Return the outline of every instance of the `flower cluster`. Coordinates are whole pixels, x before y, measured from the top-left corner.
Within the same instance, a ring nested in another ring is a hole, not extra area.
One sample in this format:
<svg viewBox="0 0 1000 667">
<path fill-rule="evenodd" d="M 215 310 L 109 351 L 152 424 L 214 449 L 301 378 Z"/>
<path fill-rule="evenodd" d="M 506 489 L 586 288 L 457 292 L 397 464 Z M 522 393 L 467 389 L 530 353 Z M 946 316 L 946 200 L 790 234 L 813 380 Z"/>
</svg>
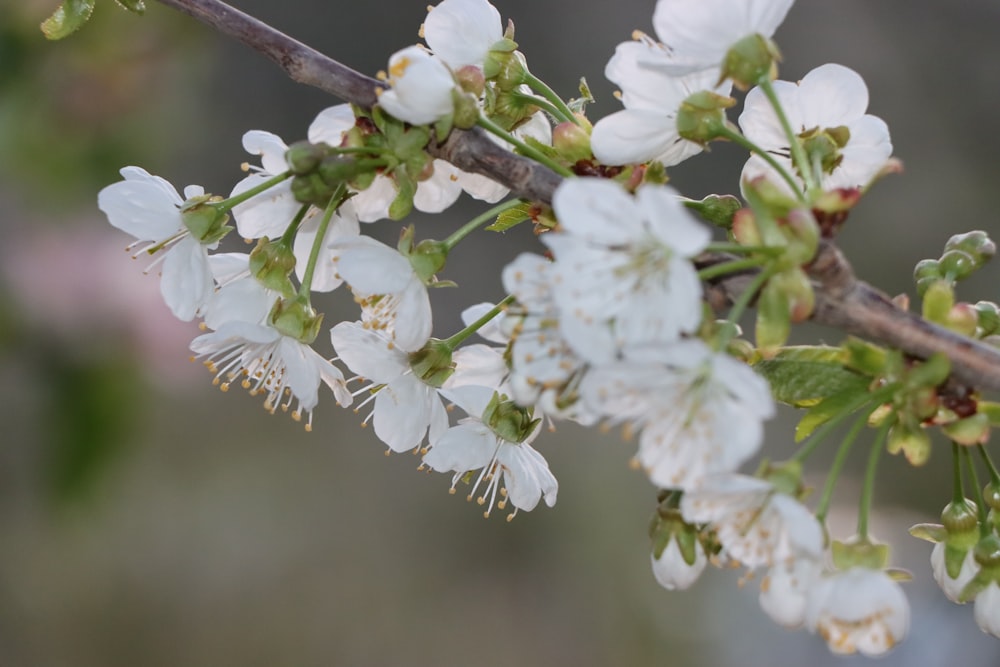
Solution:
<svg viewBox="0 0 1000 667">
<path fill-rule="evenodd" d="M 557 502 L 558 482 L 538 448 L 542 426 L 565 420 L 619 430 L 635 444 L 633 462 L 660 494 L 650 531 L 653 576 L 667 589 L 689 588 L 709 563 L 761 573 L 760 607 L 779 624 L 819 634 L 835 653 L 885 654 L 908 633 L 910 609 L 884 547 L 867 535 L 876 462 L 883 449 L 921 465 L 930 454 L 929 428 L 938 428 L 958 446 L 981 448 L 1000 410 L 950 382 L 947 358 L 918 359 L 853 339 L 840 346 L 786 347 L 791 325 L 811 317 L 817 301 L 812 269 L 823 238 L 832 238 L 874 181 L 895 168 L 887 125 L 867 112 L 868 92 L 861 75 L 837 64 L 819 66 L 796 83 L 776 80 L 779 53 L 772 39 L 793 0 L 658 0 L 653 17 L 655 37 L 638 32 L 614 51 L 605 71 L 625 108 L 593 123 L 585 116 L 590 93 L 566 102 L 529 71 L 512 29 L 487 0 L 445 0 L 430 9 L 420 33 L 425 41 L 392 54 L 372 109 L 342 105 L 323 110 L 307 130 L 308 140 L 290 145 L 269 132 L 247 132 L 243 147 L 261 160 L 225 199 L 190 186 L 182 196 L 164 180 L 131 166 L 99 195 L 100 208 L 160 265 L 162 293 L 171 312 L 184 321 L 200 318 L 203 331 L 190 345 L 224 391 L 235 382 L 310 426 L 325 383 L 339 405 L 359 411 L 389 452 L 415 452 L 422 468 L 451 474 L 450 491 L 512 516 Z M 548 203 L 508 199 L 440 240 L 417 240 L 415 227 L 405 228 L 395 249 L 362 233 L 362 224 L 447 209 L 463 193 L 494 204 L 510 194 L 505 186 L 432 157 L 427 146 L 478 125 L 504 146 L 564 176 Z M 951 600 L 976 603 L 976 619 L 985 631 L 1000 635 L 1000 476 L 982 454 L 994 477 L 986 495 L 948 507 L 942 525 L 914 529 L 935 544 L 933 574 Z M 469 306 L 463 329 L 437 339 L 428 288 L 453 284 L 438 278 L 460 241 L 481 227 L 500 232 L 530 220 L 545 253 L 523 253 L 502 270 L 503 301 Z M 985 339 L 1000 333 L 1000 306 L 955 303 L 954 286 L 996 252 L 983 233 L 953 237 L 941 258 L 917 266 L 925 319 L 970 337 Z M 750 153 L 735 194 L 690 200 L 668 184 L 667 171 L 719 140 L 735 141 Z M 856 537 L 832 540 L 824 524 L 842 459 L 866 427 L 876 428 Z M 780 401 L 806 410 L 795 437 L 807 440 L 790 461 L 762 463 L 753 477 L 739 472 L 763 449 L 764 427 Z M 852 416 L 854 421 L 815 510 L 806 506 L 802 466 L 824 436 Z M 358 317 L 329 327 L 334 359 L 328 360 L 313 347 L 324 326 L 314 295 L 350 291 Z M 256 245 L 250 253 L 218 253 L 233 216 L 239 235 Z M 728 120 L 734 91 L 746 91 L 737 125 Z M 741 321 L 755 305 L 754 343 L 744 337 Z"/>
</svg>

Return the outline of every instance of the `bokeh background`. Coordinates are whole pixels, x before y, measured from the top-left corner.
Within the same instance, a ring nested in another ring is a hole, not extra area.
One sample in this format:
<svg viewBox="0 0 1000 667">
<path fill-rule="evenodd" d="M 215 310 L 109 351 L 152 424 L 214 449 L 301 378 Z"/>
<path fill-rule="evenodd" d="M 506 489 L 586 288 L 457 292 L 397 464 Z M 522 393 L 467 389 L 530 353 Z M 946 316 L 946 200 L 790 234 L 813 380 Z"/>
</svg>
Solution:
<svg viewBox="0 0 1000 667">
<path fill-rule="evenodd" d="M 427 665 L 854 665 L 865 660 L 832 658 L 819 638 L 778 628 L 757 610 L 755 581 L 740 589 L 736 572 L 709 571 L 692 591 L 668 594 L 649 573 L 647 527 L 655 490 L 626 464 L 634 449 L 616 436 L 565 425 L 537 442 L 560 481 L 559 503 L 506 522 L 448 494 L 448 476 L 419 474 L 411 455 L 388 457 L 359 417 L 328 402 L 317 410 L 314 432 L 262 410 L 256 398 L 213 390 L 203 367 L 186 361 L 195 326 L 175 322 L 160 302 L 156 281 L 122 250 L 127 242 L 96 210 L 96 194 L 124 165 L 138 164 L 180 186 L 193 182 L 223 194 L 240 178 L 241 136 L 246 129 L 267 129 L 295 141 L 319 110 L 337 101 L 287 80 L 268 60 L 155 3 L 141 19 L 100 1 L 90 26 L 63 43 L 45 43 L 36 25 L 55 8 L 56 0 L 0 1 L 0 667 Z M 856 68 L 870 84 L 872 112 L 887 120 L 906 172 L 881 183 L 852 217 L 841 239 L 859 274 L 892 293 L 911 291 L 911 266 L 922 257 L 937 257 L 948 235 L 977 227 L 996 233 L 1000 143 L 994 122 L 1000 107 L 1000 6 L 992 0 L 799 0 L 776 36 L 785 54 L 782 78 L 795 79 L 821 63 L 837 62 Z M 888 457 L 881 467 L 875 534 L 893 544 L 893 564 L 911 569 L 912 637 L 879 664 L 992 666 L 1000 663 L 1000 643 L 977 629 L 970 608 L 950 605 L 933 585 L 928 565 L 929 545 L 907 536 L 906 526 L 935 519 L 949 495 L 949 459 L 943 446 L 923 470 Z M 496 0 L 535 72 L 568 97 L 584 74 L 598 98 L 592 118 L 617 109 L 602 66 L 634 28 L 650 31 L 653 1 Z M 342 2 L 253 0 L 235 4 L 367 74 L 382 68 L 391 52 L 415 41 L 425 1 Z M 435 291 L 437 334 L 455 331 L 462 306 L 500 297 L 499 268 L 521 251 L 538 247 L 526 228 L 499 237 L 484 234 L 464 243 L 443 276 L 460 282 L 460 289 Z M 723 145 L 673 170 L 674 183 L 692 195 L 735 190 L 743 155 Z M 482 208 L 467 201 L 437 218 L 417 218 L 420 237 L 442 237 Z M 852 533 L 858 484 L 848 476 L 841 482 L 831 528 L 840 538 Z M 775 459 L 791 452 L 791 412 L 769 425 L 767 447 Z M 997 298 L 997 266 L 968 281 L 963 298 Z M 348 302 L 328 303 L 327 324 L 353 315 Z M 392 240 L 401 226 L 385 221 L 365 230 Z M 810 330 L 802 337 L 838 342 L 838 332 Z M 821 470 L 830 455 L 819 453 L 812 470 Z"/>
</svg>

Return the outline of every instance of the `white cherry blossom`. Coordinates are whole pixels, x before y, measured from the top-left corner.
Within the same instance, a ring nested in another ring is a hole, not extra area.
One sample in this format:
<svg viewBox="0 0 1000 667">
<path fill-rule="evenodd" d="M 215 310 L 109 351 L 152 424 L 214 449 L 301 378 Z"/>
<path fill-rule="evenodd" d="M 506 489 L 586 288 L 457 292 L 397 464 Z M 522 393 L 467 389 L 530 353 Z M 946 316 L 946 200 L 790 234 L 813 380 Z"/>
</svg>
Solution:
<svg viewBox="0 0 1000 667">
<path fill-rule="evenodd" d="M 945 542 L 938 542 L 934 546 L 930 557 L 934 579 L 950 601 L 961 604 L 960 596 L 964 588 L 975 576 L 980 569 L 975 560 L 972 547 L 967 551 L 957 578 L 951 578 L 948 573 L 945 562 Z"/>
<path fill-rule="evenodd" d="M 340 360 L 352 371 L 370 383 L 354 393 L 372 392 L 366 402 L 374 399 L 374 407 L 368 418 L 373 420 L 375 433 L 392 451 L 401 452 L 416 449 L 429 433 L 429 439 L 434 442 L 449 425 L 448 417 L 438 390 L 415 376 L 411 367 L 408 353 L 393 344 L 383 333 L 368 329 L 358 322 L 341 322 L 331 329 L 332 342 Z"/>
<path fill-rule="evenodd" d="M 781 23 L 794 0 L 658 0 L 653 17 L 653 24 L 657 35 L 671 55 L 671 62 L 663 67 L 672 74 L 677 75 L 708 69 L 718 69 L 730 48 L 743 38 L 757 33 L 769 39 Z"/>
<path fill-rule="evenodd" d="M 538 425 L 523 442 L 511 442 L 492 430 L 481 418 L 494 394 L 490 388 L 469 385 L 442 392 L 469 415 L 438 438 L 423 459 L 424 464 L 439 472 L 453 472 L 451 492 L 455 493 L 456 485 L 468 474 L 479 469 L 468 495 L 468 500 L 475 498 L 479 504 L 486 507 L 484 515 L 488 517 L 494 506 L 503 511 L 508 502 L 516 509 L 508 517 L 509 521 L 519 510 L 532 511 L 541 499 L 551 508 L 557 499 L 558 483 L 544 458 L 530 444 L 540 431 Z"/>
<path fill-rule="evenodd" d="M 846 127 L 850 134 L 847 144 L 838 151 L 839 163 L 819 174 L 822 190 L 865 187 L 884 168 L 893 151 L 888 128 L 884 121 L 866 112 L 868 104 L 868 90 L 862 77 L 849 68 L 835 64 L 826 64 L 812 70 L 799 82 L 774 81 L 774 90 L 793 130 L 798 136 L 809 131 Z M 769 101 L 758 87 L 748 93 L 738 122 L 746 137 L 768 152 L 790 173 L 798 176 L 791 163 L 789 142 Z M 787 185 L 761 157 L 752 155 L 743 169 L 742 180 L 747 181 L 763 175 L 780 187 L 787 189 Z"/>
<path fill-rule="evenodd" d="M 799 628 L 805 623 L 807 606 L 812 587 L 820 575 L 822 568 L 820 561 L 805 557 L 799 557 L 776 564 L 770 568 L 761 580 L 759 602 L 762 609 L 769 617 L 781 626 L 791 629 Z"/>
<path fill-rule="evenodd" d="M 737 474 L 721 474 L 703 477 L 695 488 L 685 493 L 681 502 L 681 511 L 685 521 L 698 524 L 709 524 L 714 531 L 727 556 L 747 568 L 770 567 L 802 557 L 819 559 L 823 553 L 824 541 L 822 528 L 812 512 L 790 495 L 779 492 L 768 482 L 758 478 Z"/>
<path fill-rule="evenodd" d="M 747 366 L 728 355 L 714 352 L 699 339 L 686 339 L 664 346 L 629 349 L 625 359 L 591 369 L 582 382 L 580 391 L 590 410 L 605 417 L 609 424 L 625 423 L 629 433 L 639 433 L 639 446 L 636 459 L 654 484 L 662 488 L 693 489 L 705 475 L 733 472 L 759 450 L 763 434 L 762 421 L 774 415 L 774 405 L 767 382 Z"/>
<path fill-rule="evenodd" d="M 668 590 L 685 590 L 696 582 L 709 562 L 699 541 L 695 540 L 695 560 L 690 564 L 686 562 L 679 544 L 675 536 L 671 538 L 658 559 L 655 553 L 651 553 L 651 564 L 653 573 L 656 580 L 662 587 Z"/>
<path fill-rule="evenodd" d="M 159 254 L 153 266 L 162 262 L 160 288 L 165 303 L 179 320 L 189 321 L 199 314 L 212 294 L 214 284 L 208 261 L 208 250 L 217 247 L 218 241 L 206 244 L 193 237 L 185 223 L 180 210 L 184 200 L 172 185 L 160 177 L 152 175 L 140 168 L 132 166 L 119 170 L 124 180 L 105 187 L 98 193 L 98 204 L 113 226 L 135 237 L 136 241 L 127 247 L 131 250 L 144 243 L 149 244 L 135 253 Z M 184 194 L 187 199 L 205 194 L 201 186 L 187 186 Z"/>
<path fill-rule="evenodd" d="M 674 76 L 655 66 L 656 62 L 670 63 L 671 57 L 665 48 L 647 38 L 637 40 L 620 44 L 605 69 L 605 76 L 620 87 L 625 109 L 601 118 L 594 126 L 591 138 L 591 147 L 596 158 L 603 163 L 614 165 L 637 163 L 658 160 L 666 166 L 673 166 L 703 150 L 702 145 L 680 138 L 676 122 L 677 114 L 683 101 L 696 92 L 708 90 L 727 96 L 732 86 L 729 82 L 717 85 L 718 71 L 706 70 L 682 76 Z"/>
<path fill-rule="evenodd" d="M 1000 584 L 992 580 L 975 598 L 974 615 L 976 622 L 982 631 L 1000 638 Z"/>
<path fill-rule="evenodd" d="M 485 0 L 446 0 L 430 8 L 420 33 L 433 53 L 454 70 L 470 65 L 482 68 L 491 47 L 503 38 L 503 27 L 500 14 L 494 6 Z"/>
<path fill-rule="evenodd" d="M 398 119 L 416 125 L 423 125 L 433 123 L 453 113 L 454 107 L 452 94 L 456 87 L 453 75 L 445 63 L 420 46 L 414 45 L 396 52 L 390 57 L 388 80 L 391 87 L 382 91 L 378 99 L 379 105 L 388 113 Z"/>
<path fill-rule="evenodd" d="M 698 327 L 702 313 L 702 287 L 690 258 L 702 250 L 710 240 L 710 231 L 683 208 L 676 191 L 668 186 L 641 186 L 634 197 L 610 180 L 588 178 L 564 180 L 554 193 L 553 206 L 560 223 L 559 231 L 541 236 L 556 257 L 553 282 L 559 308 L 561 333 L 579 355 L 595 363 L 610 361 L 623 346 L 650 343 L 668 343 Z"/>
<path fill-rule="evenodd" d="M 331 243 L 337 274 L 349 284 L 362 308 L 362 321 L 370 328 L 383 331 L 393 343 L 404 351 L 411 352 L 420 349 L 429 338 L 432 328 L 432 314 L 426 286 L 414 270 L 408 259 L 396 250 L 369 237 L 358 236 L 345 239 L 339 239 Z"/>
<path fill-rule="evenodd" d="M 858 652 L 870 657 L 885 654 L 907 635 L 910 623 L 910 611 L 908 602 L 899 584 L 884 571 L 858 567 L 823 575 L 817 580 L 809 597 L 806 614 L 806 624 L 809 630 L 820 635 L 827 643 L 831 651 L 838 654 L 852 654 Z"/>
</svg>

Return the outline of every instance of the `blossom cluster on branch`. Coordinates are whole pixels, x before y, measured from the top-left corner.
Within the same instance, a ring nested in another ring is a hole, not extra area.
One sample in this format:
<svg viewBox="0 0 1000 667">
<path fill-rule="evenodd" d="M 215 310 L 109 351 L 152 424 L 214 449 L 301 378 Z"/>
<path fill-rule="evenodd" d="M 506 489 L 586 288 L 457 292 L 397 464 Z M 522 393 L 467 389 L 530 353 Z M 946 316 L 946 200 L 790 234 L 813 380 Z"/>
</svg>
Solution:
<svg viewBox="0 0 1000 667">
<path fill-rule="evenodd" d="M 776 623 L 820 634 L 833 652 L 880 655 L 908 633 L 910 610 L 899 582 L 909 575 L 889 567 L 889 549 L 868 534 L 878 459 L 886 451 L 921 466 L 931 458 L 933 432 L 950 442 L 954 493 L 938 524 L 914 526 L 912 533 L 933 542 L 932 573 L 951 601 L 974 602 L 982 630 L 1000 636 L 1000 477 L 985 447 L 1000 410 L 952 368 L 953 359 L 850 337 L 839 346 L 787 346 L 791 326 L 814 317 L 833 285 L 818 278 L 822 254 L 877 180 L 898 171 L 886 122 L 868 113 L 868 90 L 861 75 L 838 64 L 821 65 L 796 82 L 778 80 L 779 47 L 771 40 L 793 0 L 658 0 L 652 20 L 656 37 L 639 32 L 617 47 L 604 72 L 620 89 L 621 110 L 595 121 L 588 118 L 589 89 L 566 101 L 532 73 L 509 24 L 487 0 L 445 0 L 428 11 L 419 43 L 393 53 L 368 98 L 321 110 L 304 140 L 290 145 L 269 132 L 245 134 L 245 150 L 261 159 L 225 198 L 191 185 L 182 196 L 167 182 L 134 166 L 99 193 L 99 204 L 113 225 L 135 237 L 134 253 L 151 256 L 167 306 L 180 320 L 200 319 L 205 332 L 190 343 L 224 391 L 235 382 L 310 427 L 325 384 L 339 405 L 360 411 L 389 451 L 420 454 L 422 467 L 451 475 L 450 487 L 485 507 L 516 513 L 555 503 L 559 484 L 536 445 L 544 426 L 569 419 L 587 426 L 617 427 L 638 445 L 633 461 L 659 492 L 650 531 L 653 575 L 666 589 L 689 588 L 709 563 L 763 571 L 759 605 Z M 994 302 L 959 302 L 955 287 L 992 257 L 996 247 L 984 232 L 952 236 L 939 259 L 923 259 L 914 270 L 922 323 L 966 349 L 989 350 L 1000 333 L 1000 310 Z M 453 284 L 438 277 L 467 235 L 507 230 L 529 224 L 544 248 L 518 256 L 501 272 L 506 298 L 496 304 L 469 304 L 464 329 L 435 339 L 428 289 Z M 478 126 L 515 165 L 529 159 L 562 177 L 550 200 L 507 198 L 513 185 L 462 169 L 437 156 L 451 138 Z M 693 201 L 668 184 L 668 170 L 701 153 L 713 141 L 733 141 L 749 151 L 737 192 Z M 447 209 L 463 193 L 495 205 L 442 240 L 417 239 L 418 229 L 406 227 L 395 249 L 362 233 L 363 224 Z M 862 433 L 872 430 L 856 535 L 834 540 L 825 523 L 839 472 Z M 765 425 L 778 402 L 804 410 L 794 437 L 802 446 L 787 462 L 762 461 L 752 476 L 738 471 L 762 452 Z M 348 289 L 359 308 L 357 318 L 328 328 L 336 358 L 327 361 L 312 346 L 325 329 L 314 296 Z M 802 472 L 811 455 L 842 425 L 848 425 L 819 498 L 811 508 Z M 217 252 L 233 218 L 238 235 L 256 243 L 251 253 Z M 170 1 L 200 17 L 233 11 L 214 0 Z M 737 125 L 728 119 L 734 89 L 744 93 Z M 754 336 L 746 337 L 739 322 L 755 307 Z M 281 38 L 264 30 L 259 41 L 272 51 Z M 981 488 L 974 453 L 990 480 Z M 908 298 L 887 306 L 906 311 Z"/>
</svg>

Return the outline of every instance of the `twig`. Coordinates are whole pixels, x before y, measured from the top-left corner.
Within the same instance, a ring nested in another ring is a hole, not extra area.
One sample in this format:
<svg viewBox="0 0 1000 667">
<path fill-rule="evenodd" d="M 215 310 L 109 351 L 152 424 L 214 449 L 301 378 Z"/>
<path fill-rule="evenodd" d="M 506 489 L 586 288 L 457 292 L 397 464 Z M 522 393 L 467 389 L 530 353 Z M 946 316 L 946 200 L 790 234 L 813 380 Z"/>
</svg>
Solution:
<svg viewBox="0 0 1000 667">
<path fill-rule="evenodd" d="M 861 337 L 897 348 L 911 355 L 925 358 L 935 352 L 944 352 L 951 360 L 953 378 L 980 389 L 1000 391 L 1000 350 L 956 334 L 897 307 L 881 292 L 855 277 L 849 263 L 831 241 L 824 241 L 809 271 L 816 288 L 816 305 L 813 320 Z M 295 81 L 321 89 L 354 104 L 368 108 L 375 104 L 380 82 L 355 71 L 219 0 L 158 0 L 163 4 L 174 8 L 235 38 L 272 59 Z M 545 167 L 516 155 L 497 145 L 477 128 L 466 131 L 454 130 L 443 143 L 428 146 L 430 153 L 464 170 L 484 175 L 508 187 L 519 197 L 550 204 L 561 177 Z M 741 274 L 713 282 L 709 289 L 710 300 L 731 299 L 745 288 L 750 274 Z M 717 256 L 705 256 L 700 263 L 706 265 L 719 261 Z"/>
</svg>

